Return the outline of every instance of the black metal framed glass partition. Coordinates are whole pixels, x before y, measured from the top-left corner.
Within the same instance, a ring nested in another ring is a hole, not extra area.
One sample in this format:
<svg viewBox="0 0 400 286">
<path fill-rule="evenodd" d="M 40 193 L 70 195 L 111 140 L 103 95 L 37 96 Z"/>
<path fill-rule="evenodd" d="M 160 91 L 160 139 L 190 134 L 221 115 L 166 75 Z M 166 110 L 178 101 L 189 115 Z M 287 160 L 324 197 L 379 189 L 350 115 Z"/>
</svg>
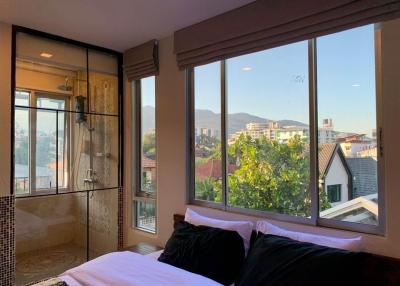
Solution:
<svg viewBox="0 0 400 286">
<path fill-rule="evenodd" d="M 118 228 L 122 215 L 119 203 L 122 197 L 121 179 L 121 134 L 122 118 L 120 114 L 121 106 L 121 54 L 116 52 L 104 49 L 19 27 L 13 27 L 13 47 L 14 51 L 13 68 L 13 155 L 12 160 L 13 178 L 13 190 L 16 200 L 16 285 L 24 285 L 51 276 L 59 274 L 67 269 L 103 254 L 118 250 L 122 230 Z"/>
</svg>

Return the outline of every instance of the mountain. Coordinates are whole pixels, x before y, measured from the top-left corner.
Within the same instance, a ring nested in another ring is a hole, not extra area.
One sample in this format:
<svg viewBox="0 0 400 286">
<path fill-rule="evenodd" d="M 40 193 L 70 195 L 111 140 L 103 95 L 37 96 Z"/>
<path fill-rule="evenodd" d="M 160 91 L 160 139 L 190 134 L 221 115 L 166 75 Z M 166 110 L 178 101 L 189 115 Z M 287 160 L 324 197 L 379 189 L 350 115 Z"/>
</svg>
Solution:
<svg viewBox="0 0 400 286">
<path fill-rule="evenodd" d="M 232 134 L 236 132 L 246 128 L 246 124 L 253 122 L 254 123 L 263 123 L 271 121 L 268 119 L 256 116 L 246 113 L 234 113 L 232 114 L 228 114 L 228 134 Z M 207 128 L 219 132 L 221 124 L 220 121 L 220 113 L 214 113 L 212 110 L 198 109 L 195 112 L 195 128 Z M 155 112 L 154 107 L 148 106 L 143 107 L 143 131 L 145 132 L 149 131 L 155 127 L 154 116 Z M 278 122 L 283 126 L 306 126 L 308 125 L 301 122 L 291 120 L 279 120 Z"/>
<path fill-rule="evenodd" d="M 143 128 L 142 132 L 145 133 L 146 133 L 151 130 L 155 129 L 155 108 L 151 106 L 144 106 L 142 112 L 142 128 Z"/>
</svg>

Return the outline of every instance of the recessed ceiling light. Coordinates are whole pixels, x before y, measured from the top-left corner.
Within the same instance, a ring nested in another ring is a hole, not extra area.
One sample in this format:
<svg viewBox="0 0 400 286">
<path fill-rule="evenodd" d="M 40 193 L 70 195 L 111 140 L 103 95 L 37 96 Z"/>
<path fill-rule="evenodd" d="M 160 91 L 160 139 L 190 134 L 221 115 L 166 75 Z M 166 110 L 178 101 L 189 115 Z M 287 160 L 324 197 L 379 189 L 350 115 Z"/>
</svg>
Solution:
<svg viewBox="0 0 400 286">
<path fill-rule="evenodd" d="M 45 58 L 49 58 L 53 57 L 53 54 L 48 53 L 44 52 L 43 51 L 40 55 L 40 56 Z"/>
<path fill-rule="evenodd" d="M 242 70 L 243 71 L 251 71 L 252 69 L 252 67 L 246 66 L 247 67 L 243 67 Z"/>
<path fill-rule="evenodd" d="M 360 87 L 360 84 L 353 84 L 352 87 Z"/>
</svg>

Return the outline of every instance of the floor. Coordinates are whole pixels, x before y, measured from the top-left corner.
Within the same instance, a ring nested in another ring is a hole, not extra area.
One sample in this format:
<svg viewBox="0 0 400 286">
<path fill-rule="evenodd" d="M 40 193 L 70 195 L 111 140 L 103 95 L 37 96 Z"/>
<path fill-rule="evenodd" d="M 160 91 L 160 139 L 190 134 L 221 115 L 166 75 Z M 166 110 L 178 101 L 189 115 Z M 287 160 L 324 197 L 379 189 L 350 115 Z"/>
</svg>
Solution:
<svg viewBox="0 0 400 286">
<path fill-rule="evenodd" d="M 76 266 L 86 261 L 86 249 L 71 243 L 72 244 L 65 244 L 43 249 L 32 251 L 17 255 L 16 260 L 16 285 L 21 286 L 50 277 L 58 275 L 68 269 Z"/>
</svg>

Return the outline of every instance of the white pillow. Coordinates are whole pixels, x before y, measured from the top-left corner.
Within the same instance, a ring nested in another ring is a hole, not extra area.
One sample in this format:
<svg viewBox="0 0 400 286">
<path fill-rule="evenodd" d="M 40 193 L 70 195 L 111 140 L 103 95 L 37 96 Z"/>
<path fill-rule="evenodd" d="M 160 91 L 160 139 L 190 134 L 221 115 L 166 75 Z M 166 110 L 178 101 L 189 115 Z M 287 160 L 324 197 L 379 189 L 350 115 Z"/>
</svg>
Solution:
<svg viewBox="0 0 400 286">
<path fill-rule="evenodd" d="M 187 208 L 185 215 L 185 221 L 194 225 L 203 225 L 212 227 L 219 228 L 226 230 L 236 231 L 243 239 L 244 243 L 245 253 L 247 254 L 250 244 L 251 235 L 253 230 L 253 223 L 249 221 L 228 221 L 222 220 L 206 217 L 201 215 L 189 208 Z"/>
<path fill-rule="evenodd" d="M 340 238 L 320 235 L 300 232 L 287 230 L 270 223 L 266 221 L 258 221 L 257 223 L 256 230 L 262 233 L 267 234 L 271 234 L 290 238 L 291 239 L 303 242 L 307 242 L 329 247 L 343 249 L 353 251 L 360 251 L 362 247 L 362 237 L 360 236 L 352 238 Z"/>
</svg>

